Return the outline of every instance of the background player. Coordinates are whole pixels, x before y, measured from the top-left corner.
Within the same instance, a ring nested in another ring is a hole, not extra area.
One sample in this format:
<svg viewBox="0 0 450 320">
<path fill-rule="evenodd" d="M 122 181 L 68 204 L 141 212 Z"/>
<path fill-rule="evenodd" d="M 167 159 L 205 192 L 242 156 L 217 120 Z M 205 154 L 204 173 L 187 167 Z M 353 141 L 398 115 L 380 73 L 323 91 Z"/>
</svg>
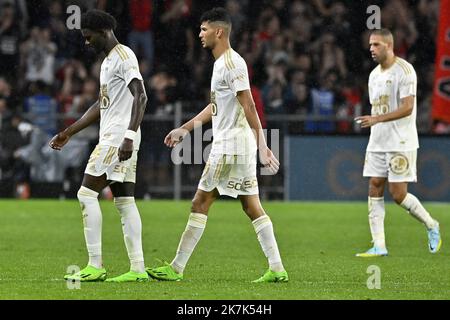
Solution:
<svg viewBox="0 0 450 320">
<path fill-rule="evenodd" d="M 370 102 L 372 106 L 371 115 L 362 116 L 355 119 L 364 127 L 371 127 L 371 132 L 366 154 L 363 176 L 369 177 L 369 196 L 368 200 L 369 216 L 369 222 L 374 246 L 366 252 L 356 255 L 360 257 L 384 256 L 388 254 L 385 242 L 384 225 L 385 210 L 384 203 L 384 188 L 387 179 L 389 183 L 389 191 L 394 201 L 425 225 L 428 231 L 429 247 L 430 252 L 435 253 L 441 248 L 441 240 L 438 222 L 432 218 L 416 197 L 407 191 L 408 182 L 417 182 L 416 164 L 417 150 L 419 146 L 416 125 L 416 117 L 417 105 L 416 101 L 417 83 L 416 73 L 412 65 L 403 59 L 396 57 L 393 51 L 394 43 L 392 33 L 386 29 L 372 31 L 369 42 L 372 59 L 379 64 L 370 74 L 368 87 Z"/>
<path fill-rule="evenodd" d="M 201 16 L 201 30 L 199 35 L 203 47 L 211 50 L 215 60 L 211 84 L 211 100 L 209 105 L 195 117 L 180 127 L 171 131 L 165 138 L 166 145 L 172 147 L 179 143 L 185 135 L 196 127 L 212 120 L 214 138 L 211 152 L 192 203 L 191 213 L 185 230 L 181 238 L 176 255 L 171 264 L 156 268 L 147 269 L 150 276 L 160 280 L 183 280 L 183 271 L 206 226 L 208 212 L 211 205 L 220 194 L 239 198 L 245 212 L 251 220 L 263 251 L 269 262 L 269 270 L 254 282 L 288 282 L 288 275 L 283 266 L 275 238 L 271 221 L 261 206 L 256 175 L 256 152 L 258 144 L 261 161 L 273 174 L 278 171 L 279 162 L 267 146 L 251 93 L 246 63 L 241 56 L 230 47 L 231 20 L 224 8 L 214 8 Z"/>
<path fill-rule="evenodd" d="M 146 106 L 147 98 L 136 57 L 131 49 L 119 43 L 113 32 L 116 26 L 115 18 L 101 10 L 92 10 L 82 15 L 81 23 L 82 34 L 88 47 L 94 49 L 98 55 L 104 52 L 106 56 L 102 63 L 100 75 L 100 94 L 98 99 L 79 120 L 55 136 L 49 143 L 53 149 L 60 150 L 72 136 L 100 119 L 100 131 L 99 142 L 91 155 L 87 165 L 82 183 L 77 195 L 82 209 L 85 239 L 89 257 L 88 266 L 73 275 L 66 275 L 65 279 L 84 281 L 103 281 L 106 277 L 106 270 L 103 266 L 101 246 L 102 216 L 97 195 L 109 184 L 114 196 L 114 203 L 121 216 L 124 239 L 131 265 L 130 271 L 122 275 L 106 280 L 116 282 L 141 281 L 148 280 L 148 275 L 145 271 L 141 235 L 141 220 L 134 198 L 137 156 L 140 143 L 140 125 Z"/>
</svg>

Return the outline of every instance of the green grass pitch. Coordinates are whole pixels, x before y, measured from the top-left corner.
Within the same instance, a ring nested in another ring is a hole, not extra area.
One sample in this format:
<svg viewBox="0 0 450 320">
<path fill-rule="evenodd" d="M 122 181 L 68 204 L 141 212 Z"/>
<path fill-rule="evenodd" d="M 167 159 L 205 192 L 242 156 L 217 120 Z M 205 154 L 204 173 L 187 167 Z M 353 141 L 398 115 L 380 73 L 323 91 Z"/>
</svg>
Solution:
<svg viewBox="0 0 450 320">
<path fill-rule="evenodd" d="M 62 278 L 69 265 L 84 267 L 87 261 L 80 209 L 77 201 L 38 200 L 25 201 L 1 200 L 0 205 L 0 299 L 188 299 L 239 299 L 263 300 L 296 299 L 448 299 L 450 295 L 450 236 L 447 231 L 450 224 L 450 204 L 424 203 L 428 210 L 440 221 L 443 244 L 441 251 L 434 255 L 428 252 L 426 229 L 395 204 L 388 203 L 385 223 L 389 257 L 366 259 L 354 257 L 355 253 L 367 250 L 371 242 L 367 216 L 367 204 L 362 202 L 338 202 L 320 203 L 298 202 L 289 203 L 269 202 L 262 203 L 272 219 L 284 264 L 289 273 L 290 282 L 286 284 L 252 284 L 251 281 L 262 275 L 268 267 L 251 224 L 241 209 L 238 201 L 217 201 L 211 209 L 206 229 L 184 273 L 186 280 L 179 282 L 158 282 L 118 284 L 106 283 L 81 283 L 81 289 L 69 289 Z M 147 266 L 157 266 L 156 258 L 171 261 L 186 223 L 190 207 L 190 201 L 143 201 L 138 203 L 142 218 L 144 251 Z M 129 264 L 122 236 L 120 220 L 112 202 L 102 201 L 103 221 L 103 244 L 104 264 L 110 277 L 128 271 Z M 381 289 L 368 289 L 367 282 L 372 273 L 366 273 L 372 264 L 380 269 Z"/>
</svg>

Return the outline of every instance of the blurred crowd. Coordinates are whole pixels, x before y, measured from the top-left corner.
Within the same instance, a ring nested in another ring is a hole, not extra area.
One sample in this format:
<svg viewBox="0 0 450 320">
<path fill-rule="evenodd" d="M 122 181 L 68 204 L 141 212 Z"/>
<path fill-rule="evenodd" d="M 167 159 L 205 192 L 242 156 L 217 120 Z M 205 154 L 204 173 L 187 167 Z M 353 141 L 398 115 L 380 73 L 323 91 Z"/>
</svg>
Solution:
<svg viewBox="0 0 450 320">
<path fill-rule="evenodd" d="M 13 180 L 15 184 L 36 179 L 60 182 L 72 167 L 74 179 L 81 178 L 79 172 L 90 149 L 97 142 L 98 127 L 94 126 L 77 135 L 71 150 L 79 155 L 67 163 L 62 155 L 46 152 L 46 139 L 32 139 L 40 135 L 49 137 L 76 120 L 97 98 L 99 87 L 99 72 L 102 59 L 87 51 L 79 30 L 68 30 L 66 7 L 74 4 L 85 10 L 98 7 L 112 14 L 119 22 L 115 34 L 120 42 L 132 48 L 137 55 L 149 98 L 146 114 L 164 119 L 173 114 L 175 102 L 181 101 L 184 113 L 197 113 L 208 103 L 213 59 L 209 51 L 201 48 L 198 38 L 200 15 L 215 6 L 224 6 L 231 15 L 233 23 L 231 46 L 247 60 L 253 95 L 264 127 L 282 129 L 282 134 L 352 134 L 361 132 L 352 120 L 356 116 L 370 113 L 367 92 L 367 77 L 375 65 L 368 52 L 367 1 L 349 0 L 332 1 L 328 0 L 222 0 L 96 0 L 0 0 L 0 180 Z M 448 126 L 436 125 L 431 118 L 431 99 L 439 6 L 439 0 L 382 0 L 369 2 L 381 8 L 381 25 L 394 32 L 396 54 L 414 64 L 418 77 L 418 128 L 420 133 L 449 133 Z M 142 124 L 144 146 L 141 152 L 142 162 L 153 170 L 146 170 L 144 180 L 170 184 L 169 151 L 162 145 L 162 139 L 174 124 L 172 120 L 156 122 L 146 121 Z M 57 173 L 43 174 L 39 163 L 61 163 Z"/>
</svg>

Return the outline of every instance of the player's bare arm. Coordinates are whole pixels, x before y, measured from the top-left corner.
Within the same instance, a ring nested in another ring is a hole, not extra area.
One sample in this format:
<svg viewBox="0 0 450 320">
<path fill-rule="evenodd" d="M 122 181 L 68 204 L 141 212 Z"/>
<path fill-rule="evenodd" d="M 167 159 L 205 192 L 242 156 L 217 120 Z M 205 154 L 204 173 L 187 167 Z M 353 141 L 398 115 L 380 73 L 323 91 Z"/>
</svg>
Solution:
<svg viewBox="0 0 450 320">
<path fill-rule="evenodd" d="M 380 115 L 369 116 L 369 115 L 358 117 L 354 119 L 359 122 L 363 128 L 367 127 L 371 127 L 377 123 L 391 121 L 400 119 L 408 116 L 412 114 L 414 103 L 414 96 L 408 96 L 400 100 L 400 107 L 395 111 Z"/>
<path fill-rule="evenodd" d="M 164 142 L 168 147 L 173 147 L 182 141 L 185 135 L 196 128 L 202 125 L 211 121 L 212 117 L 211 105 L 209 103 L 202 111 L 193 118 L 178 128 L 174 129 L 165 137 Z"/>
<path fill-rule="evenodd" d="M 250 90 L 245 90 L 237 92 L 237 98 L 241 106 L 243 107 L 246 118 L 252 130 L 256 140 L 260 155 L 260 159 L 262 164 L 268 168 L 273 175 L 278 171 L 280 163 L 277 158 L 273 155 L 272 151 L 268 148 L 262 128 L 259 117 L 257 113 L 254 101 L 251 94 Z"/>
<path fill-rule="evenodd" d="M 60 150 L 69 140 L 73 135 L 84 129 L 100 119 L 100 107 L 98 99 L 83 115 L 83 116 L 74 123 L 62 131 L 57 134 L 50 140 L 49 145 L 52 148 L 56 150 Z"/>
<path fill-rule="evenodd" d="M 132 108 L 131 117 L 128 129 L 133 132 L 137 132 L 143 118 L 145 112 L 147 101 L 147 97 L 144 86 L 143 81 L 135 78 L 129 83 L 128 87 L 134 98 Z M 118 151 L 119 161 L 124 161 L 131 158 L 134 147 L 133 144 L 133 139 L 125 137 Z"/>
</svg>

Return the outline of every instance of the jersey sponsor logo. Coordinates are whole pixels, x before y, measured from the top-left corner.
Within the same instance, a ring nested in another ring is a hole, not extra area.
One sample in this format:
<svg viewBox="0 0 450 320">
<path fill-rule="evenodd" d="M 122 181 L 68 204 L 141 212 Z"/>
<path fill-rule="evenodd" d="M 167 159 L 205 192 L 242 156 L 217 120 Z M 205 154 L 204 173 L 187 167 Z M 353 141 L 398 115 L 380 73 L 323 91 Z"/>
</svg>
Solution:
<svg viewBox="0 0 450 320">
<path fill-rule="evenodd" d="M 380 115 L 385 114 L 389 112 L 389 95 L 379 95 L 381 96 L 377 99 L 375 99 L 372 105 L 372 115 Z"/>
<path fill-rule="evenodd" d="M 253 189 L 251 188 L 256 188 L 258 185 L 257 179 L 253 179 L 251 180 L 247 180 L 242 183 L 238 182 L 232 180 L 228 181 L 227 188 L 229 189 L 233 189 L 238 191 L 242 190 Z"/>
<path fill-rule="evenodd" d="M 405 155 L 401 154 L 395 154 L 391 159 L 389 163 L 390 168 L 393 173 L 397 175 L 402 175 L 406 173 L 408 171 L 409 167 L 409 163 L 408 159 Z"/>
<path fill-rule="evenodd" d="M 116 164 L 118 165 L 115 165 L 113 172 L 116 173 L 118 173 L 125 174 L 127 169 L 126 167 L 120 164 Z"/>
</svg>

